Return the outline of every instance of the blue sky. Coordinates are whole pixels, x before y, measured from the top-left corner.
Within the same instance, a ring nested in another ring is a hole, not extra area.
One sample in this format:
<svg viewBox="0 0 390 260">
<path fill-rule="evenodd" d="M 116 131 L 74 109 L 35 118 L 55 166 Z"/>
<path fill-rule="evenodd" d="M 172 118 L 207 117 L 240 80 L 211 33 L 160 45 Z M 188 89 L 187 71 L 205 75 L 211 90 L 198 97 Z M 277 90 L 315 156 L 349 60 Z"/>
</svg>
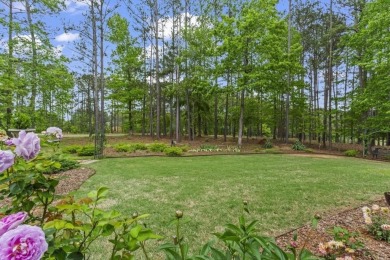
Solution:
<svg viewBox="0 0 390 260">
<path fill-rule="evenodd" d="M 75 31 L 64 32 L 64 25 L 81 24 L 84 19 L 83 14 L 88 11 L 88 4 L 83 0 L 65 0 L 65 9 L 56 15 L 50 15 L 40 14 L 39 19 L 45 23 L 48 29 L 50 39 L 55 51 L 62 54 L 70 59 L 74 58 L 75 54 L 74 43 L 80 40 L 79 32 Z M 14 5 L 15 17 L 20 17 L 21 19 L 25 17 L 25 8 L 23 2 L 15 2 Z M 285 10 L 288 4 L 288 0 L 280 0 L 277 6 L 278 10 L 282 11 Z M 128 16 L 125 6 L 120 6 L 116 10 L 124 16 Z M 1 28 L 2 37 L 1 42 L 6 43 L 6 28 Z M 7 7 L 3 3 L 0 3 L 0 9 L 4 9 L 6 14 Z M 23 35 L 18 36 L 28 38 L 28 32 Z M 74 64 L 70 64 L 71 68 L 77 66 Z M 114 5 L 113 1 L 110 5 Z M 6 45 L 2 44 L 3 48 Z"/>
</svg>

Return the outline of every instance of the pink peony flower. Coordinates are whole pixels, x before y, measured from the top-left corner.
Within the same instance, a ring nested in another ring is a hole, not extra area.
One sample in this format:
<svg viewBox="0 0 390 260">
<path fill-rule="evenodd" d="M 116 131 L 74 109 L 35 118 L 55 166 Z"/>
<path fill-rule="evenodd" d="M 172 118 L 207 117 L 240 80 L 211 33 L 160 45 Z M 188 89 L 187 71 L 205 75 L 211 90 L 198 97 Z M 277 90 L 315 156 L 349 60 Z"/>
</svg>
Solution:
<svg viewBox="0 0 390 260">
<path fill-rule="evenodd" d="M 7 169 L 11 167 L 14 163 L 14 159 L 15 155 L 9 150 L 4 151 L 0 150 L 0 172 L 4 172 Z"/>
<path fill-rule="evenodd" d="M 15 152 L 17 155 L 22 157 L 26 160 L 30 160 L 36 157 L 40 150 L 40 140 L 36 134 L 34 133 L 27 133 L 23 130 L 24 131 L 20 131 L 19 136 L 18 138 L 14 138 L 13 137 L 12 142 L 16 145 Z"/>
<path fill-rule="evenodd" d="M 62 130 L 60 128 L 56 127 L 49 127 L 48 129 L 47 127 L 46 134 L 55 136 L 58 139 L 62 139 L 63 137 Z"/>
<path fill-rule="evenodd" d="M 45 236 L 41 228 L 35 226 L 25 225 L 21 225 L 16 228 L 12 230 L 10 230 L 0 237 L 0 259 L 5 260 L 39 260 L 48 249 L 48 245 L 45 239 Z"/>
<path fill-rule="evenodd" d="M 19 212 L 14 214 L 13 214 L 5 217 L 0 220 L 0 236 L 12 229 L 13 229 L 19 225 L 24 222 L 24 221 L 27 217 L 27 213 L 25 212 Z"/>
</svg>

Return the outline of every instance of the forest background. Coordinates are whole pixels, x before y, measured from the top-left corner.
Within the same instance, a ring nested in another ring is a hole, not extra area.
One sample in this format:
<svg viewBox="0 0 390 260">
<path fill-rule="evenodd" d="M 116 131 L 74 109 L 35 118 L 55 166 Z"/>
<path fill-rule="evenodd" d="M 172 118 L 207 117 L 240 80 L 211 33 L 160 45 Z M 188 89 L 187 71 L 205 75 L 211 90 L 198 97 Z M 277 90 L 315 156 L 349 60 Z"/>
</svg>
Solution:
<svg viewBox="0 0 390 260">
<path fill-rule="evenodd" d="M 0 11 L 0 127 L 7 130 L 11 128 L 44 130 L 49 126 L 57 126 L 70 133 L 87 133 L 95 136 L 95 146 L 102 148 L 105 133 L 122 133 L 137 134 L 155 139 L 166 137 L 177 141 L 192 140 L 198 136 L 211 136 L 225 140 L 232 136 L 240 147 L 244 137 L 263 136 L 286 141 L 292 137 L 331 148 L 333 143 L 368 143 L 369 147 L 376 145 L 390 145 L 390 4 L 388 0 L 324 0 L 320 1 L 292 0 L 222 0 L 169 0 L 111 1 L 103 0 L 79 1 L 39 0 L 1 0 Z"/>
</svg>

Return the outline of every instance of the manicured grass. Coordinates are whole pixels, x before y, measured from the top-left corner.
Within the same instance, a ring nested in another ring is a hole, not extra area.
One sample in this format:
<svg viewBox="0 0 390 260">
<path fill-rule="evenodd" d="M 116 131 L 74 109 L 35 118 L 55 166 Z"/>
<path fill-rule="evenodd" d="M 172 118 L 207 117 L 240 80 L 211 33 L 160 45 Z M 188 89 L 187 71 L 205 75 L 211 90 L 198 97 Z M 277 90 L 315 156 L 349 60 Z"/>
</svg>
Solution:
<svg viewBox="0 0 390 260">
<path fill-rule="evenodd" d="M 210 233 L 222 230 L 224 224 L 235 221 L 241 212 L 243 200 L 248 200 L 251 213 L 250 219 L 260 220 L 258 227 L 262 234 L 273 236 L 307 223 L 315 213 L 325 214 L 356 206 L 368 201 L 380 198 L 384 191 L 390 190 L 390 164 L 373 162 L 351 158 L 313 158 L 290 155 L 268 155 L 189 157 L 177 158 L 159 157 L 120 159 L 106 159 L 91 165 L 98 172 L 80 188 L 78 194 L 84 194 L 103 185 L 110 188 L 110 198 L 101 205 L 107 208 L 114 208 L 129 216 L 135 211 L 152 214 L 148 221 L 149 226 L 159 234 L 166 236 L 168 241 L 174 233 L 174 228 L 168 224 L 174 217 L 175 210 L 181 209 L 190 220 L 183 228 L 186 237 L 196 249 L 214 236 Z M 104 254 L 103 244 L 97 253 Z"/>
</svg>

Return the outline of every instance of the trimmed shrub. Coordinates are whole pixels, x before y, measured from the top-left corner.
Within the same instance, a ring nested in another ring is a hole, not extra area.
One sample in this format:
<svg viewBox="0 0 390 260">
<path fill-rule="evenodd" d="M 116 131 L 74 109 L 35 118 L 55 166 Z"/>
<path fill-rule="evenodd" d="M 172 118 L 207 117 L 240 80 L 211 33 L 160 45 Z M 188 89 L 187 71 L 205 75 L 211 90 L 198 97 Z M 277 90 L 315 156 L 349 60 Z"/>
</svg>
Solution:
<svg viewBox="0 0 390 260">
<path fill-rule="evenodd" d="M 173 157 L 181 156 L 183 152 L 181 148 L 177 147 L 169 147 L 164 149 L 164 153 L 168 156 Z"/>
<path fill-rule="evenodd" d="M 72 154 L 76 154 L 78 150 L 82 148 L 82 146 L 78 145 L 72 145 L 64 147 L 61 149 L 63 153 Z"/>
<path fill-rule="evenodd" d="M 117 144 L 113 146 L 114 150 L 117 152 L 134 152 L 135 150 L 131 145 L 125 144 Z"/>
<path fill-rule="evenodd" d="M 348 150 L 344 152 L 344 155 L 350 157 L 356 157 L 358 155 L 358 151 L 356 150 Z"/>
<path fill-rule="evenodd" d="M 131 144 L 130 146 L 135 150 L 147 150 L 148 148 L 145 144 L 139 143 L 135 143 L 137 144 Z"/>
<path fill-rule="evenodd" d="M 306 148 L 301 142 L 297 140 L 294 144 L 293 143 L 292 149 L 298 151 L 302 151 L 306 149 Z"/>
<path fill-rule="evenodd" d="M 164 151 L 168 146 L 166 144 L 162 143 L 155 143 L 151 144 L 147 147 L 149 151 L 154 152 L 164 152 Z"/>
<path fill-rule="evenodd" d="M 80 156 L 93 156 L 95 151 L 95 149 L 93 145 L 85 145 L 87 146 L 82 146 L 81 148 L 77 150 L 77 155 Z"/>
</svg>

